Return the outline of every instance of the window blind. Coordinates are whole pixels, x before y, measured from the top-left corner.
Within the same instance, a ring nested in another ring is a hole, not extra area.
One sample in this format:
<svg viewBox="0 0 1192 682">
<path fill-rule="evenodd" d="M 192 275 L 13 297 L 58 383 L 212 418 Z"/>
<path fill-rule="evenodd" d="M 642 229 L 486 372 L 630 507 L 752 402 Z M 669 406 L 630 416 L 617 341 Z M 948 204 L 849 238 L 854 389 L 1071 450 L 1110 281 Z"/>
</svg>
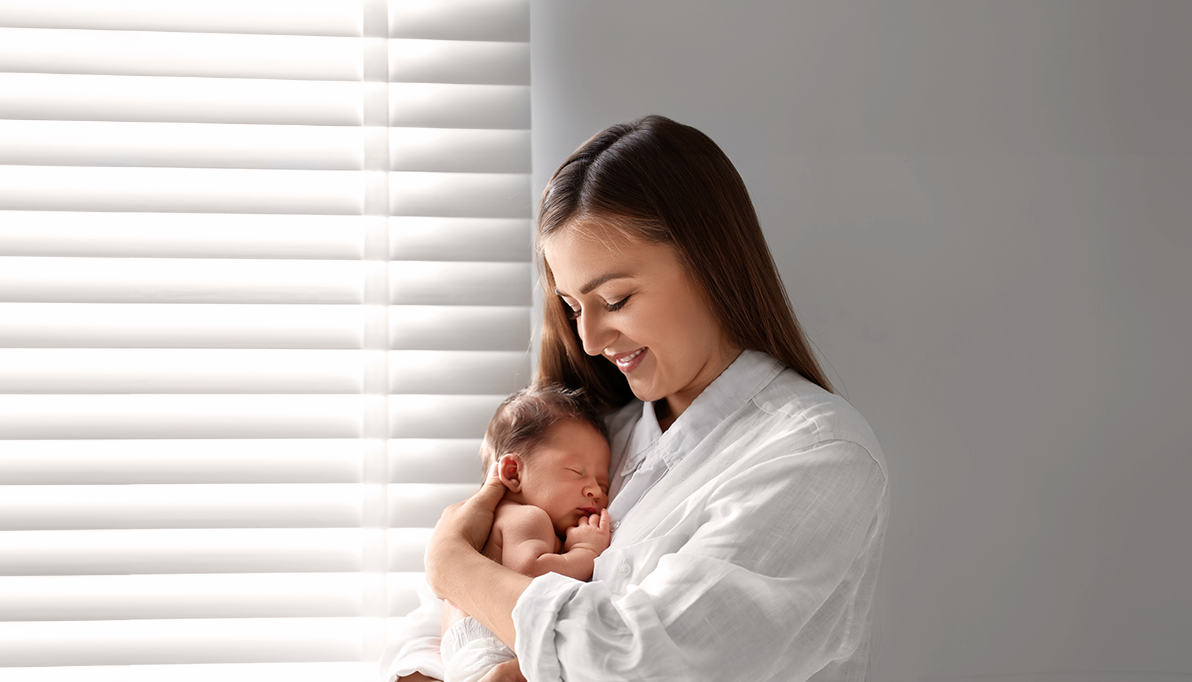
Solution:
<svg viewBox="0 0 1192 682">
<path fill-rule="evenodd" d="M 480 475 L 476 454 L 486 421 L 501 398 L 528 382 L 531 298 L 528 1 L 524 0 L 23 0 L 0 0 L 0 678 L 6 680 L 372 680 L 389 630 L 414 606 L 426 539 L 442 507 L 472 492 Z"/>
</svg>

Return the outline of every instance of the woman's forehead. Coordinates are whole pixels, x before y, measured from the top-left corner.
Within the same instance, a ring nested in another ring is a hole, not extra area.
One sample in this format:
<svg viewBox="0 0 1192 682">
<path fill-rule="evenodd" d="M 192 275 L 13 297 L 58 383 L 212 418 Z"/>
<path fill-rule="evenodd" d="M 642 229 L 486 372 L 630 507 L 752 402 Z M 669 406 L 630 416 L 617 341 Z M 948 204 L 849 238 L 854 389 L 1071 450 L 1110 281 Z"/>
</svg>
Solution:
<svg viewBox="0 0 1192 682">
<path fill-rule="evenodd" d="M 600 232 L 581 230 L 555 235 L 544 246 L 543 255 L 554 277 L 557 286 L 570 294 L 587 293 L 593 282 L 601 282 L 633 275 L 645 261 L 657 260 L 657 249 L 671 247 L 628 237 L 622 232 L 614 228 Z M 643 257 L 650 253 L 650 258 Z"/>
<path fill-rule="evenodd" d="M 593 217 L 582 217 L 571 221 L 548 236 L 542 237 L 540 242 L 544 251 L 548 250 L 552 245 L 561 242 L 574 246 L 584 246 L 599 247 L 615 253 L 624 249 L 652 243 L 642 237 L 631 222 L 624 219 Z"/>
</svg>

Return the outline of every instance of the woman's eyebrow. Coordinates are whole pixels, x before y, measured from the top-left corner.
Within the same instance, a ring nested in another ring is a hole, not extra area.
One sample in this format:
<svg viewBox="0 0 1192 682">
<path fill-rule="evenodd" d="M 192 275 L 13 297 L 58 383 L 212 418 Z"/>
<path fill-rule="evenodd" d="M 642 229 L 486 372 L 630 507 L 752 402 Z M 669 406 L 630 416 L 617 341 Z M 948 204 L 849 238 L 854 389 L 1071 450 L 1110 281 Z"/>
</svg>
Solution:
<svg viewBox="0 0 1192 682">
<path fill-rule="evenodd" d="M 580 294 L 585 295 L 589 293 L 597 287 L 611 280 L 627 278 L 633 276 L 628 273 L 618 273 L 617 272 L 604 274 L 593 279 L 580 288 Z M 563 296 L 566 295 L 558 290 L 557 286 L 554 290 L 555 295 Z"/>
</svg>

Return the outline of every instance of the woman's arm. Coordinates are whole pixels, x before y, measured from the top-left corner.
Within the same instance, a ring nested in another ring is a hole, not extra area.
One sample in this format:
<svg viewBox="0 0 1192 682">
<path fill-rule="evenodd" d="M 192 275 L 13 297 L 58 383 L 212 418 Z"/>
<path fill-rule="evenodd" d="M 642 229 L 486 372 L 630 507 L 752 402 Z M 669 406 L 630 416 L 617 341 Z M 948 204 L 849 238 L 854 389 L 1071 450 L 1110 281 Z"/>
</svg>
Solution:
<svg viewBox="0 0 1192 682">
<path fill-rule="evenodd" d="M 585 584 L 552 574 L 535 579 L 513 612 L 518 634 L 516 653 L 527 676 L 539 682 L 603 680 L 806 680 L 829 666 L 864 666 L 872 589 L 885 528 L 886 502 L 885 473 L 863 447 L 836 440 L 733 471 L 695 490 L 675 490 L 683 505 L 640 542 L 608 550 L 602 557 L 606 579 Z"/>
<path fill-rule="evenodd" d="M 512 616 L 513 609 L 521 595 L 530 584 L 531 579 L 488 559 L 480 552 L 491 531 L 497 506 L 503 497 L 506 489 L 496 472 L 495 464 L 481 489 L 468 500 L 449 507 L 444 511 L 430 539 L 425 559 L 428 582 L 437 595 L 452 601 L 489 629 L 510 648 L 514 648 L 516 637 Z"/>
</svg>

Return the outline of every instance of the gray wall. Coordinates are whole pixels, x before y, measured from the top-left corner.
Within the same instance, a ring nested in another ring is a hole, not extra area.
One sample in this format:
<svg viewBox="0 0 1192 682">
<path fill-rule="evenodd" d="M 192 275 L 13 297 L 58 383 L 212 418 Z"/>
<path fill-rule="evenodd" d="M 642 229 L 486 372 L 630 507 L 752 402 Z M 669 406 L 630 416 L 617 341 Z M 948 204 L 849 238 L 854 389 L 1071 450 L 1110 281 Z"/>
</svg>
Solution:
<svg viewBox="0 0 1192 682">
<path fill-rule="evenodd" d="M 532 5 L 534 183 L 539 192 L 555 166 L 584 139 L 609 124 L 656 112 L 702 129 L 722 146 L 745 177 L 794 304 L 839 387 L 873 424 L 890 464 L 894 507 L 881 583 L 872 681 L 986 679 L 990 682 L 1161 682 L 1192 680 L 1192 360 L 1192 2 L 1058 0 L 811 2 L 715 2 L 684 0 L 536 0 Z"/>
</svg>

